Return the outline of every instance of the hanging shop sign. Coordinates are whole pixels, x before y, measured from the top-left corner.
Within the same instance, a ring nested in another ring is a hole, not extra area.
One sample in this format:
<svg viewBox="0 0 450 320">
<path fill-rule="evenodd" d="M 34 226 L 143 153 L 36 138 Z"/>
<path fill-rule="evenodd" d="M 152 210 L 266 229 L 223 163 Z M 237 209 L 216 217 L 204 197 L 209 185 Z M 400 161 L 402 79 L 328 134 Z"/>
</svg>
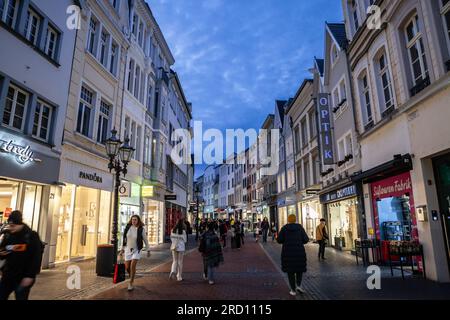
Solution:
<svg viewBox="0 0 450 320">
<path fill-rule="evenodd" d="M 356 185 L 351 185 L 326 194 L 320 196 L 320 199 L 321 203 L 324 203 L 337 201 L 346 198 L 353 197 L 357 195 L 357 192 Z"/>
<path fill-rule="evenodd" d="M 80 171 L 79 174 L 79 178 L 81 179 L 90 181 L 95 182 L 101 184 L 103 183 L 103 179 L 102 176 L 95 174 L 97 173 L 92 174 L 84 172 L 85 171 Z"/>
<path fill-rule="evenodd" d="M 143 197 L 153 197 L 155 195 L 154 192 L 154 186 L 142 186 L 142 190 L 141 195 Z"/>
<path fill-rule="evenodd" d="M 168 201 L 176 201 L 177 199 L 177 195 L 165 195 L 165 200 Z"/>
<path fill-rule="evenodd" d="M 119 189 L 119 196 L 122 197 L 131 197 L 131 183 L 126 181 L 123 181 L 120 186 Z"/>
<path fill-rule="evenodd" d="M 13 140 L 4 140 L 0 139 L 0 152 L 3 153 L 9 154 L 16 158 L 17 162 L 22 165 L 26 164 L 30 162 L 41 162 L 43 161 L 34 157 L 34 153 L 29 145 L 24 146 L 16 144 Z"/>
<path fill-rule="evenodd" d="M 321 149 L 323 161 L 324 165 L 333 165 L 334 163 L 333 149 L 332 138 L 331 121 L 329 103 L 329 94 L 319 94 L 318 99 L 318 105 L 319 117 Z"/>
</svg>

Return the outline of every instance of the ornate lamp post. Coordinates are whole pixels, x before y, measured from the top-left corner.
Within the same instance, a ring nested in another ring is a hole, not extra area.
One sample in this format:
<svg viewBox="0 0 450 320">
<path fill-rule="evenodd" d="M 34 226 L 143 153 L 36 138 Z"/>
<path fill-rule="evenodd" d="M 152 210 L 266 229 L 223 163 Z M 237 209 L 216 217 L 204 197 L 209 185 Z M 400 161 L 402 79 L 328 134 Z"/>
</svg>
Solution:
<svg viewBox="0 0 450 320">
<path fill-rule="evenodd" d="M 129 138 L 125 138 L 125 144 L 116 137 L 117 132 L 114 128 L 111 132 L 112 136 L 105 142 L 106 153 L 110 160 L 108 166 L 111 173 L 114 168 L 115 174 L 114 203 L 113 214 L 112 243 L 114 247 L 114 263 L 117 263 L 118 241 L 118 225 L 119 203 L 119 189 L 121 182 L 120 174 L 122 173 L 125 178 L 127 171 L 127 167 L 135 151 L 129 144 Z"/>
</svg>

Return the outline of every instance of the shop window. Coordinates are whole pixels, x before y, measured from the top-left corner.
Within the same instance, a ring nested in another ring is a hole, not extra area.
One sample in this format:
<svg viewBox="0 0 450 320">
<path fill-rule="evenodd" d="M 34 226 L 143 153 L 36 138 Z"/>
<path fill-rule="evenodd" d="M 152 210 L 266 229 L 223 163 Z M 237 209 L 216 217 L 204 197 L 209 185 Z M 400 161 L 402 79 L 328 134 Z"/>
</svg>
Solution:
<svg viewBox="0 0 450 320">
<path fill-rule="evenodd" d="M 358 10 L 358 8 L 356 0 L 352 0 L 351 2 L 351 6 L 350 11 L 352 19 L 354 29 L 354 33 L 356 33 L 358 30 L 360 26 Z"/>
<path fill-rule="evenodd" d="M 24 194 L 23 211 L 22 209 L 23 215 L 23 219 L 25 223 L 31 227 L 34 231 L 39 231 L 39 222 L 40 212 L 42 193 L 42 187 L 34 185 L 24 185 Z"/>
<path fill-rule="evenodd" d="M 19 183 L 11 181 L 0 180 L 0 223 L 4 223 L 7 219 L 7 215 L 9 214 L 18 207 L 18 201 Z"/>
<path fill-rule="evenodd" d="M 411 236 L 412 222 L 409 196 L 406 195 L 401 197 L 390 197 L 376 200 L 380 231 L 380 236 L 382 241 L 408 241 L 412 240 Z"/>
<path fill-rule="evenodd" d="M 51 120 L 53 111 L 52 107 L 38 100 L 35 109 L 33 126 L 32 135 L 37 138 L 46 142 L 49 142 Z"/>
<path fill-rule="evenodd" d="M 12 85 L 8 89 L 3 116 L 3 124 L 5 125 L 22 131 L 24 128 L 26 112 L 27 104 L 28 106 L 29 95 L 24 91 Z"/>
<path fill-rule="evenodd" d="M 38 36 L 41 24 L 42 19 L 31 7 L 28 9 L 26 23 L 25 27 L 24 32 L 25 37 L 34 45 L 36 46 L 38 38 Z"/>
<path fill-rule="evenodd" d="M 93 115 L 94 106 L 93 103 L 93 92 L 89 90 L 83 86 L 81 92 L 81 96 L 79 106 L 77 124 L 77 132 L 78 132 L 87 137 L 90 137 L 91 131 L 91 119 Z"/>
<path fill-rule="evenodd" d="M 316 115 L 316 111 L 314 107 L 309 113 L 309 117 L 310 137 L 311 140 L 317 137 L 317 130 Z"/>
<path fill-rule="evenodd" d="M 112 106 L 111 106 L 102 100 L 100 104 L 100 111 L 98 120 L 97 141 L 98 142 L 104 144 L 108 137 L 109 127 L 110 117 L 112 109 Z"/>
<path fill-rule="evenodd" d="M 18 0 L 1 0 L 0 3 L 0 17 L 3 22 L 8 26 L 11 28 L 15 28 L 18 12 L 18 6 L 19 8 Z"/>
<path fill-rule="evenodd" d="M 356 198 L 333 203 L 328 205 L 328 209 L 330 222 L 330 229 L 329 231 L 331 244 L 337 248 L 343 250 L 354 250 L 354 241 L 358 238 L 357 229 L 357 217 L 356 213 L 357 208 L 356 203 Z"/>
<path fill-rule="evenodd" d="M 110 224 L 111 200 L 111 193 L 106 191 L 100 191 L 100 209 L 99 213 L 98 232 L 97 231 L 98 236 L 97 243 L 100 244 L 108 244 L 110 237 L 110 228 L 111 222 Z"/>
<path fill-rule="evenodd" d="M 137 36 L 137 32 L 138 26 L 139 17 L 135 14 L 133 17 L 132 30 L 132 34 L 135 36 Z"/>
<path fill-rule="evenodd" d="M 62 192 L 60 200 L 60 205 L 58 221 L 58 228 L 56 249 L 55 258 L 56 262 L 67 261 L 70 257 L 70 241 L 72 225 L 73 215 L 73 209 L 75 197 L 75 186 L 71 185 L 68 185 L 62 188 Z"/>
<path fill-rule="evenodd" d="M 302 138 L 301 136 L 302 142 L 302 148 L 305 148 L 307 146 L 308 140 L 307 134 L 308 132 L 307 127 L 306 116 L 301 122 L 301 132 Z"/>
</svg>

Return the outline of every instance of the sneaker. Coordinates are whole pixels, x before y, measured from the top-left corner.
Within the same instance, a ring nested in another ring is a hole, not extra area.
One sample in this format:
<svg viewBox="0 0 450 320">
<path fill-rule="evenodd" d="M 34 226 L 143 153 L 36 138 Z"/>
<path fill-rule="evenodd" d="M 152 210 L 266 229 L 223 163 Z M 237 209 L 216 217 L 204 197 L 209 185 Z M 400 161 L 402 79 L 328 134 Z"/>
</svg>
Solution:
<svg viewBox="0 0 450 320">
<path fill-rule="evenodd" d="M 291 296 L 296 296 L 297 295 L 296 291 L 291 290 L 289 293 Z"/>
<path fill-rule="evenodd" d="M 177 278 L 178 283 L 179 282 L 183 281 L 183 279 L 181 278 Z"/>
<path fill-rule="evenodd" d="M 306 292 L 301 286 L 297 286 L 296 289 L 296 291 L 301 292 L 299 293 L 305 294 Z"/>
<path fill-rule="evenodd" d="M 134 289 L 134 288 L 130 283 L 128 286 L 128 291 L 133 291 Z"/>
<path fill-rule="evenodd" d="M 209 283 L 210 285 L 214 285 L 214 281 L 209 281 Z"/>
</svg>

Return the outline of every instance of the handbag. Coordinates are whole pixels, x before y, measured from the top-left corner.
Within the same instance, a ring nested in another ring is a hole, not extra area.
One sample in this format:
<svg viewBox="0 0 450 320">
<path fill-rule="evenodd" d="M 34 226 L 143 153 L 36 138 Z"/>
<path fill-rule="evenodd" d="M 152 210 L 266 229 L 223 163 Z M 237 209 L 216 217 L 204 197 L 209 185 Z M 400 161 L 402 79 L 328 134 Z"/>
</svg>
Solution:
<svg viewBox="0 0 450 320">
<path fill-rule="evenodd" d="M 117 264 L 115 265 L 114 272 L 113 283 L 116 284 L 125 281 L 126 275 L 125 265 L 123 261 L 123 257 L 121 256 L 120 255 Z"/>
</svg>

